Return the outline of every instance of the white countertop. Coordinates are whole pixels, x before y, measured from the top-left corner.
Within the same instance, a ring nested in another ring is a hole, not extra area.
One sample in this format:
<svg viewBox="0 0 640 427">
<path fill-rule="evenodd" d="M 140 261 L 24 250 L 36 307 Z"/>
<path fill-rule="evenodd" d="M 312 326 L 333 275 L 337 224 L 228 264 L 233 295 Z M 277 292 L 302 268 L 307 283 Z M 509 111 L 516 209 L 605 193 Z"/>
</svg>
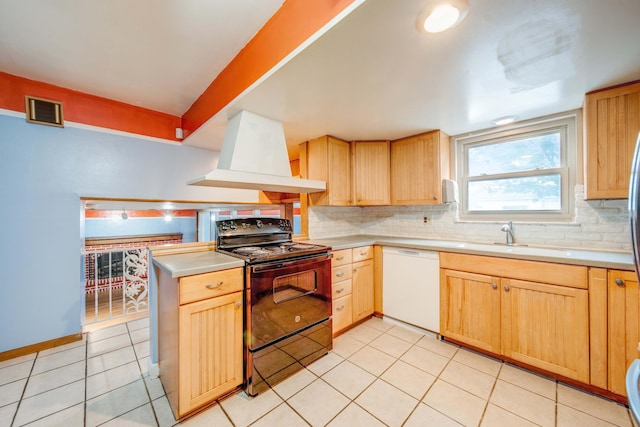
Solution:
<svg viewBox="0 0 640 427">
<path fill-rule="evenodd" d="M 363 235 L 353 235 L 351 236 L 322 239 L 313 239 L 306 242 L 329 246 L 334 250 L 338 250 L 375 244 L 379 245 L 409 249 L 460 253 L 549 262 L 596 267 L 627 270 L 634 271 L 634 266 L 631 253 L 607 251 L 596 251 L 568 248 L 560 248 L 529 246 L 514 246 L 457 241 L 403 238 L 385 236 Z M 174 278 L 244 266 L 244 261 L 234 257 L 210 250 L 206 251 L 157 256 L 152 257 L 154 264 L 168 273 Z"/>
<path fill-rule="evenodd" d="M 200 252 L 193 252 L 153 257 L 153 264 L 167 272 L 173 278 L 177 278 L 185 276 L 210 272 L 244 266 L 244 261 L 240 259 L 214 251 L 202 251 Z"/>
<path fill-rule="evenodd" d="M 491 244 L 457 241 L 403 238 L 384 236 L 359 235 L 321 239 L 313 239 L 306 242 L 329 246 L 334 250 L 338 250 L 373 244 L 419 250 L 429 250 L 441 252 L 451 252 L 531 260 L 596 267 L 629 270 L 634 270 L 634 265 L 631 253 L 608 251 L 597 251 L 569 248 L 561 248 L 530 246 L 510 246 L 499 244 Z"/>
</svg>

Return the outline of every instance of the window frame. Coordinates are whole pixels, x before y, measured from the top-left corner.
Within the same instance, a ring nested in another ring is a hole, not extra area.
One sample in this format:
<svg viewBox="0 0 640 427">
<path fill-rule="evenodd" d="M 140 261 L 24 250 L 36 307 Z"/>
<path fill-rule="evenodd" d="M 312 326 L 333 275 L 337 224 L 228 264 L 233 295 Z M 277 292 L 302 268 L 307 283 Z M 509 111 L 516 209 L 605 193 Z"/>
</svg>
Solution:
<svg viewBox="0 0 640 427">
<path fill-rule="evenodd" d="M 579 111 L 575 111 L 531 120 L 499 128 L 453 137 L 453 146 L 455 163 L 456 179 L 459 184 L 459 196 L 460 200 L 458 217 L 459 221 L 504 221 L 508 220 L 536 222 L 571 222 L 574 218 L 575 207 L 574 190 L 576 182 Z M 518 178 L 559 173 L 561 182 L 561 206 L 559 211 L 535 210 L 510 210 L 470 211 L 467 189 L 468 182 L 487 180 L 487 177 L 506 178 Z M 475 147 L 507 142 L 558 131 L 561 136 L 560 147 L 561 164 L 559 168 L 504 173 L 474 177 L 469 177 L 468 170 L 467 153 L 470 148 Z"/>
</svg>

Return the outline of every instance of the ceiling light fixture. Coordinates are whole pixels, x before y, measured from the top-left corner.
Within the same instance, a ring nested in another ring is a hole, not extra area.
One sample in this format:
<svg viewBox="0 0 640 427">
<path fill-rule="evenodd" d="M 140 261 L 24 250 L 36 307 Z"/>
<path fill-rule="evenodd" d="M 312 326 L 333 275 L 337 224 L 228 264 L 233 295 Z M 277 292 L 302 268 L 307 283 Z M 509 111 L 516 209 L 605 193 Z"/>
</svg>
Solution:
<svg viewBox="0 0 640 427">
<path fill-rule="evenodd" d="M 507 116 L 501 117 L 496 119 L 491 122 L 494 126 L 501 126 L 505 125 L 510 124 L 516 121 L 517 117 L 518 116 L 511 115 L 513 116 Z"/>
<path fill-rule="evenodd" d="M 172 221 L 172 216 L 169 212 L 165 212 L 164 219 L 167 223 L 168 222 Z"/>
<path fill-rule="evenodd" d="M 123 207 L 121 217 L 122 220 L 126 220 L 128 219 L 128 215 L 126 211 L 125 211 Z"/>
<path fill-rule="evenodd" d="M 444 31 L 453 27 L 462 21 L 468 12 L 469 6 L 468 0 L 431 0 L 416 20 L 416 26 L 419 32 L 424 33 L 438 33 Z"/>
</svg>

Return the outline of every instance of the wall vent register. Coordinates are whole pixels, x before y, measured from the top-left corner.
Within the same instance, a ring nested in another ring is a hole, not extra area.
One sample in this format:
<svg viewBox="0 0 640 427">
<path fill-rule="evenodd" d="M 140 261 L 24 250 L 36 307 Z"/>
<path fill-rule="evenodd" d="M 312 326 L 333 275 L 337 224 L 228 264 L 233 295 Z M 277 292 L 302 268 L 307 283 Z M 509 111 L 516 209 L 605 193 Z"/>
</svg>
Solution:
<svg viewBox="0 0 640 427">
<path fill-rule="evenodd" d="M 63 108 L 62 103 L 28 96 L 25 97 L 26 107 L 26 118 L 28 122 L 60 127 L 64 127 L 63 114 Z"/>
</svg>

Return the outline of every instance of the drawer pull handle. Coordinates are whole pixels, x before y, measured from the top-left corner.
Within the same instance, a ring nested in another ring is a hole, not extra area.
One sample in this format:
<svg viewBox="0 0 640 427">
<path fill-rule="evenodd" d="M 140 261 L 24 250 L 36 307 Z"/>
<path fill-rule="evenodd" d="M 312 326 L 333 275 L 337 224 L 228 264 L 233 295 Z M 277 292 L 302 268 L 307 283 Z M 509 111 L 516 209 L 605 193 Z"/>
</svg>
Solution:
<svg viewBox="0 0 640 427">
<path fill-rule="evenodd" d="M 221 281 L 219 282 L 210 284 L 206 284 L 205 287 L 208 289 L 213 290 L 219 288 L 223 283 L 223 281 Z"/>
<path fill-rule="evenodd" d="M 343 288 L 336 290 L 336 294 L 337 292 L 338 294 L 343 292 L 344 290 L 344 288 Z"/>
<path fill-rule="evenodd" d="M 345 307 L 343 306 L 336 308 L 336 311 L 340 311 L 344 310 Z"/>
<path fill-rule="evenodd" d="M 340 277 L 344 276 L 344 272 L 338 272 L 340 273 L 336 273 L 336 277 Z"/>
<path fill-rule="evenodd" d="M 353 271 L 356 272 L 358 271 L 358 268 L 354 268 Z"/>
<path fill-rule="evenodd" d="M 360 254 L 361 256 L 365 256 L 367 253 L 367 251 L 361 251 Z"/>
<path fill-rule="evenodd" d="M 336 260 L 339 261 L 343 260 L 344 258 L 344 256 L 339 256 L 341 257 L 336 257 Z"/>
<path fill-rule="evenodd" d="M 507 285 L 505 285 L 504 288 L 505 291 L 508 292 L 510 291 L 510 287 Z"/>
<path fill-rule="evenodd" d="M 625 285 L 624 284 L 624 281 L 620 279 L 616 279 L 615 281 L 616 285 L 621 286 Z"/>
<path fill-rule="evenodd" d="M 492 283 L 492 287 L 493 289 L 497 289 L 497 284 L 496 283 Z"/>
</svg>

